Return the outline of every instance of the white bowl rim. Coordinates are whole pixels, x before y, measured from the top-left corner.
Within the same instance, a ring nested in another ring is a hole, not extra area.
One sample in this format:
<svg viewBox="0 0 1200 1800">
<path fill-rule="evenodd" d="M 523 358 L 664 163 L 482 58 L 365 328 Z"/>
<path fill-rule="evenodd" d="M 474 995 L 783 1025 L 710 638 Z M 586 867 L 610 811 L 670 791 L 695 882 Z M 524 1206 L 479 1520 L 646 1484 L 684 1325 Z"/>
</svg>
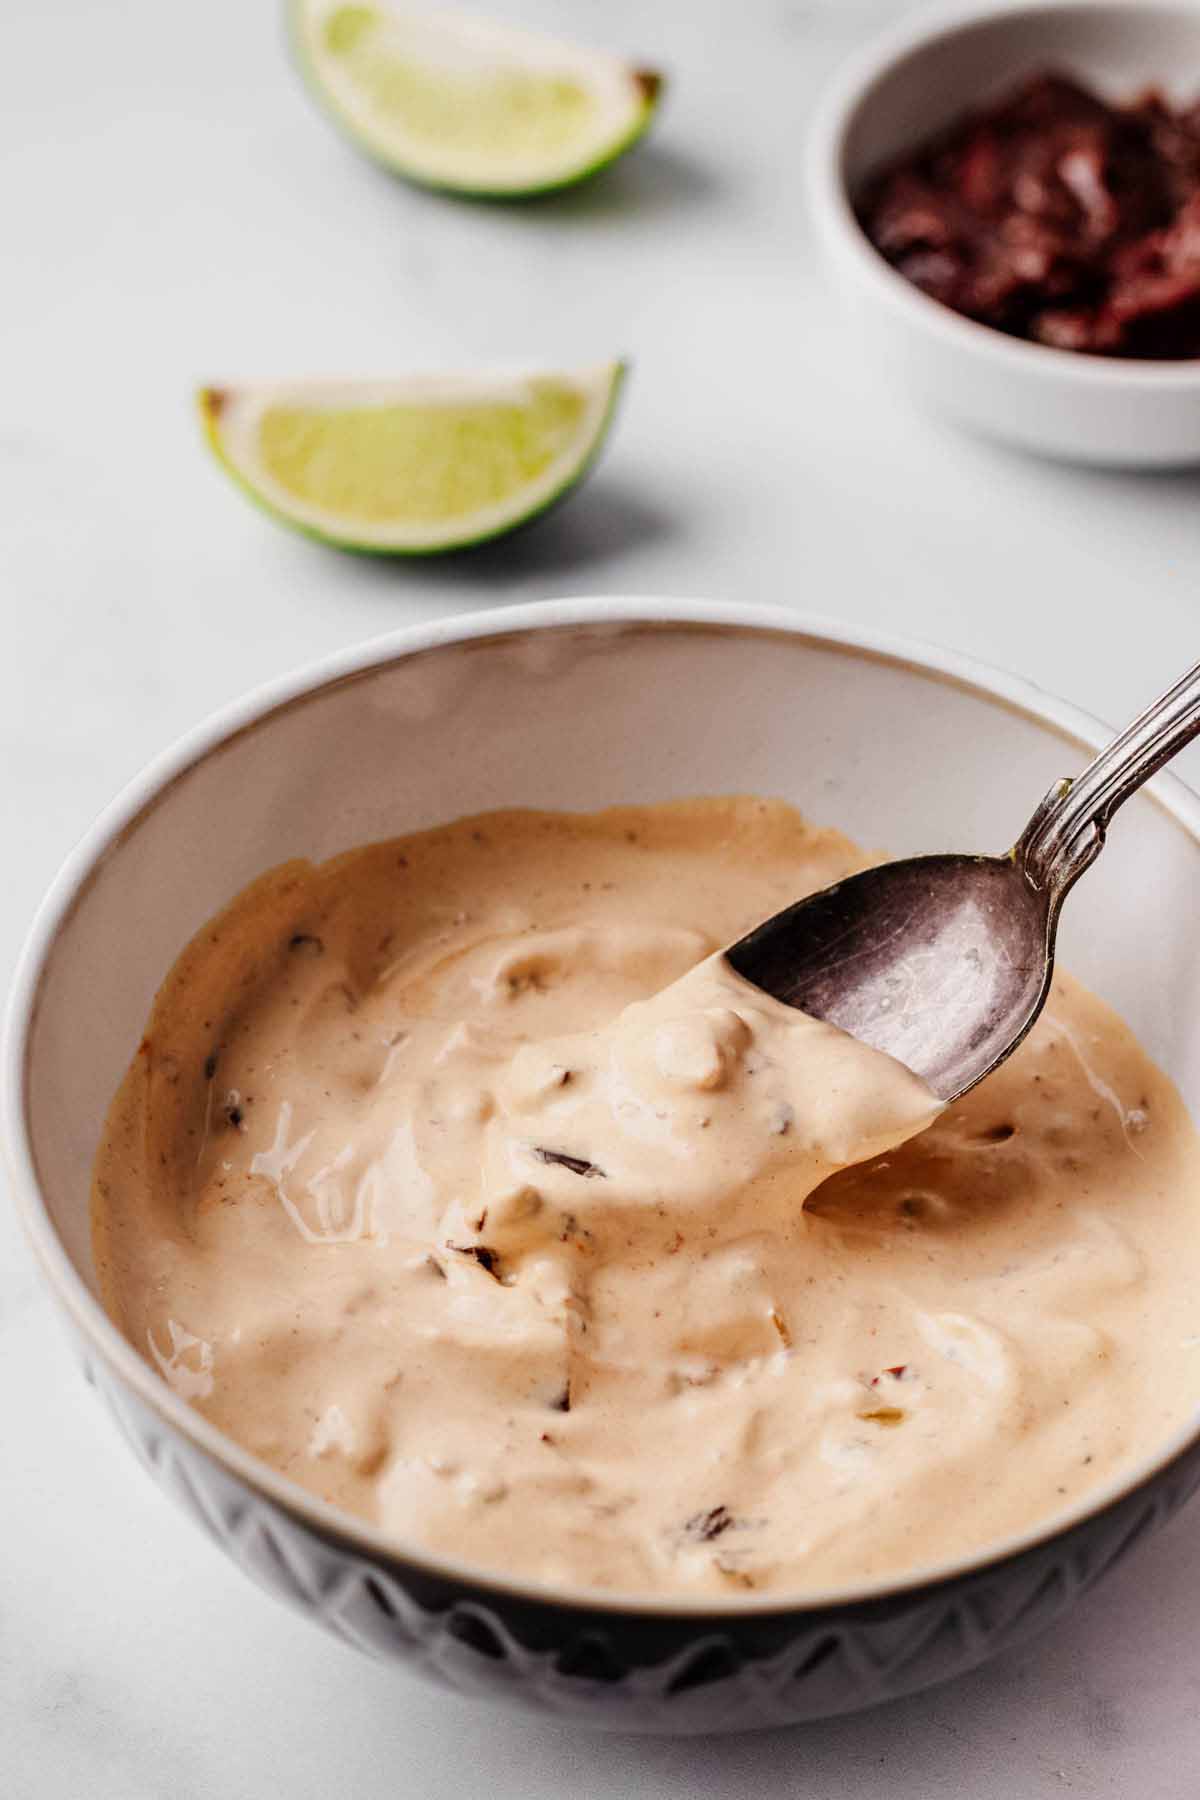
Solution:
<svg viewBox="0 0 1200 1800">
<path fill-rule="evenodd" d="M 88 1344 L 144 1406 L 254 1491 L 359 1557 L 410 1565 L 424 1575 L 523 1603 L 586 1612 L 700 1620 L 806 1614 L 868 1603 L 979 1573 L 1070 1529 L 1132 1492 L 1180 1455 L 1200 1433 L 1200 1416 L 1176 1429 L 1155 1452 L 1034 1526 L 947 1561 L 922 1565 L 889 1579 L 801 1592 L 742 1596 L 649 1594 L 542 1585 L 395 1539 L 377 1527 L 319 1499 L 245 1450 L 169 1389 L 130 1344 L 85 1285 L 58 1237 L 41 1194 L 27 1124 L 25 1093 L 29 1037 L 44 969 L 59 932 L 110 849 L 171 783 L 224 743 L 288 705 L 355 675 L 429 651 L 559 629 L 717 628 L 731 633 L 772 634 L 890 664 L 957 686 L 1052 729 L 1088 753 L 1100 747 L 1112 733 L 1095 718 L 1025 679 L 926 642 L 791 609 L 722 602 L 604 596 L 544 601 L 413 625 L 325 657 L 257 687 L 215 712 L 154 758 L 106 807 L 68 856 L 36 912 L 16 970 L 0 1037 L 0 1124 L 17 1211 L 46 1281 Z M 1160 773 L 1145 793 L 1200 845 L 1200 799 L 1177 777 Z"/>
<path fill-rule="evenodd" d="M 805 178 L 810 204 L 827 231 L 835 233 L 853 258 L 857 274 L 885 305 L 957 347 L 991 359 L 1003 368 L 1063 377 L 1085 389 L 1114 388 L 1154 392 L 1166 388 L 1200 392 L 1200 358 L 1123 359 L 1069 350 L 1009 336 L 996 327 L 966 317 L 923 292 L 891 266 L 874 247 L 857 221 L 843 174 L 842 156 L 851 124 L 876 83 L 899 61 L 970 25 L 1061 12 L 1112 12 L 1147 18 L 1149 11 L 1135 0 L 946 0 L 884 31 L 839 67 L 817 108 L 808 138 Z M 1183 14 L 1193 13 L 1200 28 L 1200 4 L 1195 0 L 1153 0 L 1154 5 Z"/>
</svg>

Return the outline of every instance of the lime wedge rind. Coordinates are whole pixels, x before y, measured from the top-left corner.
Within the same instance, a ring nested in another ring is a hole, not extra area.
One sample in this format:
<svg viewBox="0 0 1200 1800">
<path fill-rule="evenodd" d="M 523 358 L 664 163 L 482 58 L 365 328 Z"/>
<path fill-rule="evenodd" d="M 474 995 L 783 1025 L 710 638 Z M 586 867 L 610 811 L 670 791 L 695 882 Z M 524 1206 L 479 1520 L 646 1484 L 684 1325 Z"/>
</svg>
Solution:
<svg viewBox="0 0 1200 1800">
<path fill-rule="evenodd" d="M 214 456 L 227 475 L 258 508 L 295 531 L 325 545 L 361 554 L 394 557 L 427 557 L 463 551 L 491 542 L 538 520 L 572 493 L 590 472 L 603 449 L 628 371 L 628 363 L 618 360 L 566 373 L 538 371 L 483 375 L 417 376 L 393 382 L 328 382 L 267 383 L 201 388 L 196 399 L 203 431 Z M 568 444 L 533 479 L 516 486 L 490 504 L 430 521 L 366 522 L 299 498 L 284 487 L 264 465 L 255 435 L 273 408 L 375 409 L 392 403 L 471 405 L 485 412 L 490 405 L 511 407 L 532 385 L 549 383 L 582 399 L 581 416 Z"/>
<path fill-rule="evenodd" d="M 417 186 L 474 200 L 526 200 L 561 192 L 601 172 L 632 148 L 652 124 L 665 85 L 661 73 L 633 66 L 608 53 L 585 50 L 450 9 L 428 14 L 389 6 L 388 0 L 372 0 L 371 5 L 349 6 L 338 0 L 288 0 L 289 33 L 295 61 L 310 92 L 334 125 L 359 149 L 392 173 Z M 558 151 L 514 157 L 502 140 L 435 151 L 398 127 L 395 116 L 384 116 L 363 89 L 322 46 L 322 31 L 333 16 L 359 12 L 433 27 L 453 47 L 456 33 L 468 33 L 472 48 L 495 57 L 497 70 L 511 69 L 535 82 L 540 70 L 565 72 L 595 102 L 597 116 L 590 130 Z"/>
</svg>

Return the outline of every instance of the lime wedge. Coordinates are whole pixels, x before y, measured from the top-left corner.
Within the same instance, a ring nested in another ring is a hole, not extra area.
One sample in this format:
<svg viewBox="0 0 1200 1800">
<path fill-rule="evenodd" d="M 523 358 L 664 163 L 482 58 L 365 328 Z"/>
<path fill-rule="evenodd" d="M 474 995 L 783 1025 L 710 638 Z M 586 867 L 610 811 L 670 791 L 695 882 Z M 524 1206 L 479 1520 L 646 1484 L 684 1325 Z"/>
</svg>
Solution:
<svg viewBox="0 0 1200 1800">
<path fill-rule="evenodd" d="M 462 548 L 503 534 L 539 514 L 574 487 L 591 465 L 606 435 L 625 370 L 618 361 L 564 373 L 413 376 L 391 381 L 261 384 L 200 390 L 199 404 L 206 435 L 221 464 L 251 497 L 286 523 L 319 539 L 346 548 L 389 554 L 431 554 Z"/>
<path fill-rule="evenodd" d="M 382 0 L 367 4 L 330 0 L 289 0 L 292 31 L 303 73 L 334 121 L 365 151 L 402 176 L 422 184 L 477 196 L 523 198 L 571 185 L 611 162 L 642 134 L 652 118 L 662 84 L 659 75 L 637 70 L 617 57 L 516 30 L 454 10 L 411 9 Z"/>
</svg>

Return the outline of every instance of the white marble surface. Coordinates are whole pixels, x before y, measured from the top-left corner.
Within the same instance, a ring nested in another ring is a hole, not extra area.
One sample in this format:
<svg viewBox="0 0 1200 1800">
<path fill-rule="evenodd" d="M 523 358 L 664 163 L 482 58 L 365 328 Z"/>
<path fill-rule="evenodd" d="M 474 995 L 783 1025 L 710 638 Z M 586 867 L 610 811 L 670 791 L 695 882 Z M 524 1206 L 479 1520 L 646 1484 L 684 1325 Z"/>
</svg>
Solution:
<svg viewBox="0 0 1200 1800">
<path fill-rule="evenodd" d="M 1195 654 L 1200 477 L 1129 478 L 1048 467 L 969 442 L 916 416 L 858 374 L 853 341 L 814 269 L 795 173 L 812 94 L 836 59 L 901 9 L 893 0 L 557 0 L 509 0 L 507 11 L 661 59 L 676 82 L 653 144 L 588 192 L 525 211 L 466 208 L 404 190 L 352 156 L 313 113 L 283 57 L 274 0 L 125 1 L 119 8 L 46 0 L 8 13 L 0 78 L 5 265 L 0 301 L 6 348 L 0 424 L 0 832 L 10 848 L 0 889 L 0 980 L 53 867 L 94 812 L 153 750 L 260 677 L 405 622 L 523 598 L 605 591 L 723 595 L 784 602 L 923 635 L 1021 670 L 1106 716 L 1124 715 Z M 1025 1800 L 1064 1795 L 1194 1798 L 1200 1762 L 1200 1514 L 1194 1508 L 1037 1647 L 945 1689 L 862 1717 L 784 1734 L 704 1744 L 590 1740 L 459 1702 L 352 1655 L 253 1591 L 153 1489 L 116 1442 L 73 1370 L 7 1209 L 0 1211 L 0 1792 L 14 1800 L 257 1800 L 262 1794 L 660 1800 L 685 1796 Z M 584 359 L 616 351 L 637 359 L 627 405 L 602 472 L 569 510 L 513 546 L 423 569 L 349 561 L 288 537 L 245 505 L 209 466 L 190 413 L 189 388 L 203 378 L 316 370 L 376 370 L 489 356 Z"/>
</svg>

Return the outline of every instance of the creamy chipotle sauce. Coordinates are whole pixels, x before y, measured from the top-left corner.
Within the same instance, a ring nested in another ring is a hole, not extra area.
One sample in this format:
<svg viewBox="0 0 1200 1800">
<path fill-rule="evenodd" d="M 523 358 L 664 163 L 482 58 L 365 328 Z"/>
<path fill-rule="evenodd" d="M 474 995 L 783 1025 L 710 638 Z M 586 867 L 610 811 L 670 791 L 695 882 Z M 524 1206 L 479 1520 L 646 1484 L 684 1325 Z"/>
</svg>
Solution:
<svg viewBox="0 0 1200 1800">
<path fill-rule="evenodd" d="M 174 1390 L 274 1468 L 408 1543 L 551 1584 L 633 1591 L 795 1591 L 888 1575 L 978 1547 L 1048 1517 L 1158 1443 L 1191 1413 L 1200 1382 L 1200 1142 L 1175 1091 L 1112 1012 L 1064 975 L 1030 1040 L 996 1075 L 948 1110 L 903 1066 L 748 986 L 719 949 L 775 910 L 863 864 L 855 848 L 774 801 L 704 800 L 586 816 L 498 813 L 266 875 L 195 938 L 170 974 L 108 1122 L 95 1170 L 96 1262 L 112 1316 Z"/>
</svg>

